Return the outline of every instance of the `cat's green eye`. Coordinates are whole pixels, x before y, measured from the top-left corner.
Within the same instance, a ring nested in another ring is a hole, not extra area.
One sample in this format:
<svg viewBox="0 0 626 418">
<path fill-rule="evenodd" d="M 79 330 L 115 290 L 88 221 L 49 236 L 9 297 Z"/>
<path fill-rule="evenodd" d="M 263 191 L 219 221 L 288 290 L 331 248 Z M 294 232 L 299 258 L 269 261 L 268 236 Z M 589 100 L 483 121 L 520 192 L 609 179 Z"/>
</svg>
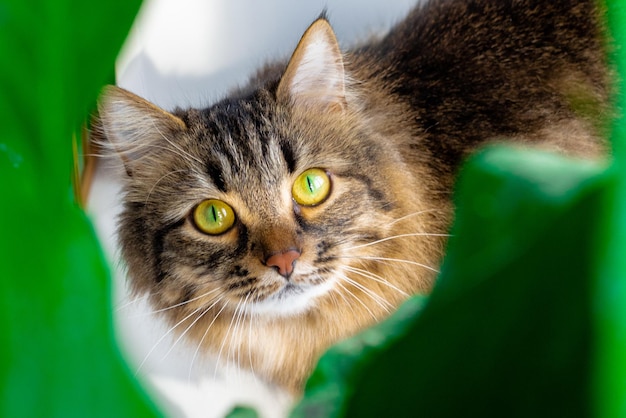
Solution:
<svg viewBox="0 0 626 418">
<path fill-rule="evenodd" d="M 227 231 L 233 226 L 235 219 L 235 215 L 232 209 L 229 205 L 222 201 L 214 199 L 210 199 L 202 202 L 196 207 L 193 213 L 193 220 L 197 228 L 204 233 L 211 235 L 218 235 Z"/>
<path fill-rule="evenodd" d="M 324 170 L 317 168 L 313 168 L 305 171 L 298 176 L 292 187 L 292 194 L 293 198 L 299 205 L 306 206 L 314 206 L 320 204 L 330 195 L 331 183 L 329 176 Z"/>
</svg>

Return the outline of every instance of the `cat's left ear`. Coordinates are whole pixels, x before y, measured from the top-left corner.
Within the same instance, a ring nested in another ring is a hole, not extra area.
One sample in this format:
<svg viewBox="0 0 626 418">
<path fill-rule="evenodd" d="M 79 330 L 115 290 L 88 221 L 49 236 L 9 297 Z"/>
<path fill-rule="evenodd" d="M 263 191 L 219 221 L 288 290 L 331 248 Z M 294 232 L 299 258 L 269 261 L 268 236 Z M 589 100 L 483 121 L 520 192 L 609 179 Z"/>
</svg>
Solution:
<svg viewBox="0 0 626 418">
<path fill-rule="evenodd" d="M 99 118 L 95 121 L 96 129 L 100 131 L 107 140 L 101 143 L 104 150 L 109 149 L 120 156 L 130 177 L 136 171 L 142 171 L 159 164 L 158 155 L 154 150 L 163 149 L 169 143 L 186 129 L 184 122 L 172 114 L 163 110 L 134 94 L 121 88 L 113 86 L 107 86 L 103 90 L 98 103 Z"/>
<path fill-rule="evenodd" d="M 282 101 L 290 101 L 296 105 L 333 111 L 345 109 L 346 104 L 344 64 L 342 55 L 332 28 L 326 19 L 320 18 L 313 23 L 305 32 L 291 58 L 277 89 L 277 98 Z"/>
</svg>

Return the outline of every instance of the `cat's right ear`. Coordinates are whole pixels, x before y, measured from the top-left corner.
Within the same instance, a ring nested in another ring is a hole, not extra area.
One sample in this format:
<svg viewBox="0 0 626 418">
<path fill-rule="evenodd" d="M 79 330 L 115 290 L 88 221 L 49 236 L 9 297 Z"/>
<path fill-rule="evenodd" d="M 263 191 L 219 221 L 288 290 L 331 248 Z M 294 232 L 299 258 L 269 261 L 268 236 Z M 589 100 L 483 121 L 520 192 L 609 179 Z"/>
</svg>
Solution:
<svg viewBox="0 0 626 418">
<path fill-rule="evenodd" d="M 186 129 L 184 122 L 179 118 L 132 93 L 116 86 L 106 86 L 102 91 L 98 104 L 98 117 L 97 126 L 108 141 L 103 147 L 118 154 L 124 163 L 127 173 L 131 176 L 140 166 L 152 164 L 151 157 L 155 151 L 165 146 L 167 142 Z"/>
<path fill-rule="evenodd" d="M 342 110 L 346 107 L 345 77 L 343 57 L 331 26 L 325 18 L 321 17 L 317 20 L 306 30 L 294 52 L 280 81 L 277 90 L 277 98 L 282 101 L 287 101 L 297 105 L 309 108 L 327 110 Z"/>
</svg>

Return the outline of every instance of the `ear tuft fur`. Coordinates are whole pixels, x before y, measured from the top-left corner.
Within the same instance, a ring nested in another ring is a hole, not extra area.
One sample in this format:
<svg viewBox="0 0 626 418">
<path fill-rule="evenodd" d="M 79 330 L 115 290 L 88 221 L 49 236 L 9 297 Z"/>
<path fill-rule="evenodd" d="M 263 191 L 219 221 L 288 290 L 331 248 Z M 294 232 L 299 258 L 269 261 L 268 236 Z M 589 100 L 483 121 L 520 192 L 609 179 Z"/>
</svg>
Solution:
<svg viewBox="0 0 626 418">
<path fill-rule="evenodd" d="M 98 104 L 98 127 L 109 142 L 100 145 L 105 149 L 109 149 L 120 156 L 126 168 L 127 174 L 132 175 L 135 166 L 157 148 L 164 146 L 160 143 L 169 141 L 178 133 L 183 131 L 186 127 L 182 120 L 128 91 L 114 86 L 106 86 L 102 92 Z"/>
<path fill-rule="evenodd" d="M 344 61 L 333 31 L 328 21 L 322 16 L 313 23 L 303 35 L 291 58 L 277 89 L 277 98 L 282 101 L 289 101 L 296 105 L 325 109 L 343 109 L 346 103 Z"/>
</svg>

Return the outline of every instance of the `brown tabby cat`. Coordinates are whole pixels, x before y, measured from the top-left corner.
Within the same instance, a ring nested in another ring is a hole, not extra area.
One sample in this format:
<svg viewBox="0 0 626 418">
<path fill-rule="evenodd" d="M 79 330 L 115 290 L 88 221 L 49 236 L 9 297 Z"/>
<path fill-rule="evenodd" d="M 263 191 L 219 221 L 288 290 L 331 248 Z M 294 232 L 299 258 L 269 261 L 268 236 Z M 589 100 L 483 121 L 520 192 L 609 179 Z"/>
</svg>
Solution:
<svg viewBox="0 0 626 418">
<path fill-rule="evenodd" d="M 332 344 L 384 318 L 413 293 L 427 293 L 433 285 L 452 214 L 450 197 L 455 173 L 466 156 L 485 142 L 508 140 L 541 146 L 573 155 L 601 156 L 604 124 L 600 117 L 608 108 L 609 92 L 601 11 L 593 0 L 432 0 L 415 8 L 407 18 L 383 37 L 342 54 L 326 17 L 318 18 L 305 33 L 289 61 L 268 65 L 246 87 L 206 109 L 176 110 L 171 114 L 120 88 L 106 88 L 100 104 L 101 127 L 125 163 L 128 175 L 119 230 L 121 247 L 135 290 L 148 293 L 154 307 L 162 310 L 174 327 L 206 351 L 250 369 L 266 380 L 298 394 L 321 353 Z"/>
</svg>

